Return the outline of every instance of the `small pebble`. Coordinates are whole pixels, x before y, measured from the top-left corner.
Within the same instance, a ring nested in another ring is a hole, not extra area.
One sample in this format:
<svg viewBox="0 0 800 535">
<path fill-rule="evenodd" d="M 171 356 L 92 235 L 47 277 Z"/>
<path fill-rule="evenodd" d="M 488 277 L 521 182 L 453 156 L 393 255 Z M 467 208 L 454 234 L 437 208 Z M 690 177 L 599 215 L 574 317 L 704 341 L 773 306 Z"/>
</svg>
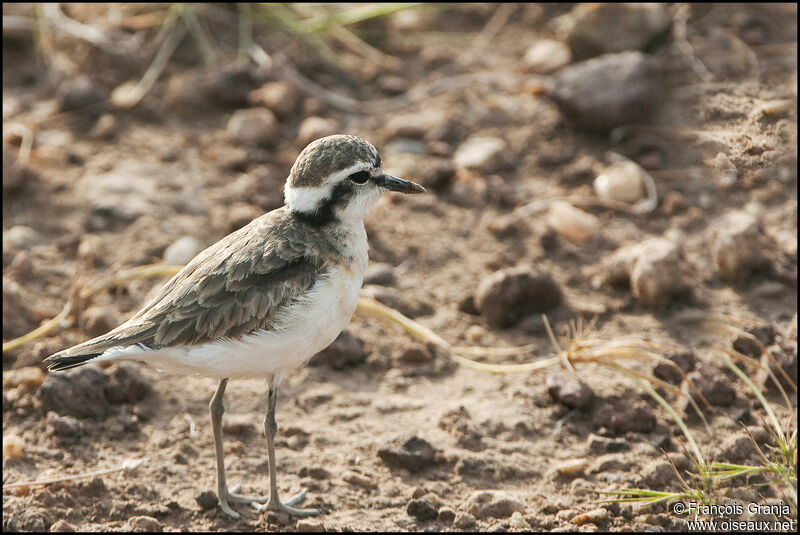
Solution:
<svg viewBox="0 0 800 535">
<path fill-rule="evenodd" d="M 558 463 L 555 468 L 556 472 L 560 475 L 568 477 L 573 477 L 579 475 L 583 475 L 588 465 L 588 459 L 571 459 L 569 460 Z"/>
<path fill-rule="evenodd" d="M 579 127 L 600 132 L 607 132 L 618 126 L 629 123 L 645 124 L 649 114 L 659 101 L 662 94 L 662 86 L 659 69 L 653 57 L 638 51 L 628 51 L 615 54 L 608 54 L 567 66 L 557 71 L 552 77 L 547 93 L 556 103 L 563 114 Z"/>
<path fill-rule="evenodd" d="M 535 42 L 528 48 L 522 61 L 524 67 L 526 71 L 534 74 L 549 74 L 570 63 L 572 56 L 570 49 L 564 44 L 559 41 L 548 39 L 543 39 Z"/>
<path fill-rule="evenodd" d="M 108 374 L 108 381 L 105 387 L 106 398 L 113 403 L 135 403 L 142 400 L 149 395 L 152 390 L 150 382 L 144 375 L 138 366 L 132 363 L 119 363 L 110 370 Z"/>
<path fill-rule="evenodd" d="M 723 279 L 735 282 L 741 279 L 751 271 L 761 265 L 763 258 L 760 243 L 760 223 L 756 217 L 743 211 L 735 211 L 724 215 L 714 226 L 714 230 L 710 238 L 710 252 L 713 268 Z"/>
<path fill-rule="evenodd" d="M 653 237 L 642 242 L 620 248 L 603 261 L 603 275 L 599 281 L 615 285 L 628 281 L 633 295 L 636 299 L 649 306 L 660 306 L 685 289 L 682 283 L 683 261 L 680 247 L 668 239 L 657 237 Z"/>
<path fill-rule="evenodd" d="M 31 366 L 3 371 L 3 385 L 4 389 L 14 388 L 20 385 L 30 388 L 35 388 L 39 386 L 44 382 L 45 374 L 39 367 Z"/>
<path fill-rule="evenodd" d="M 579 243 L 584 241 L 593 236 L 600 227 L 600 223 L 597 217 L 575 207 L 567 201 L 554 201 L 550 204 L 550 208 L 547 217 L 548 224 L 561 236 L 574 243 Z"/>
<path fill-rule="evenodd" d="M 207 73 L 202 81 L 203 87 L 194 86 L 194 93 L 199 94 L 206 93 L 219 104 L 226 107 L 243 107 L 248 105 L 248 96 L 250 91 L 259 86 L 259 75 L 249 64 L 242 62 L 224 63 L 220 68 L 216 68 Z"/>
<path fill-rule="evenodd" d="M 653 367 L 653 375 L 657 378 L 673 384 L 680 384 L 683 379 L 683 374 L 687 373 L 693 370 L 695 366 L 695 362 L 696 358 L 692 352 L 682 352 L 670 354 L 665 357 L 675 364 L 669 364 L 665 362 L 660 362 Z"/>
<path fill-rule="evenodd" d="M 561 303 L 562 295 L 559 285 L 547 272 L 533 270 L 525 266 L 500 270 L 484 278 L 480 283 L 474 295 L 474 304 L 489 325 L 503 328 L 511 326 L 527 315 L 549 311 Z"/>
<path fill-rule="evenodd" d="M 85 110 L 87 108 L 102 104 L 109 96 L 108 90 L 95 83 L 92 79 L 84 75 L 66 80 L 60 85 L 57 91 L 57 95 L 59 102 L 59 107 L 61 111 Z"/>
<path fill-rule="evenodd" d="M 299 532 L 326 532 L 323 522 L 317 519 L 309 518 L 302 518 L 297 520 L 296 525 L 296 530 Z"/>
<path fill-rule="evenodd" d="M 443 506 L 438 511 L 437 518 L 446 524 L 450 524 L 454 522 L 457 514 L 453 508 L 447 506 Z"/>
<path fill-rule="evenodd" d="M 437 517 L 438 513 L 435 507 L 429 502 L 423 499 L 415 499 L 410 501 L 407 507 L 407 514 L 421 521 L 433 520 Z"/>
<path fill-rule="evenodd" d="M 583 382 L 565 374 L 554 374 L 547 377 L 546 382 L 549 395 L 557 402 L 563 403 L 566 407 L 578 409 L 584 411 L 589 409 L 594 398 L 594 394 L 590 387 Z"/>
<path fill-rule="evenodd" d="M 474 527 L 476 524 L 476 517 L 470 513 L 464 512 L 458 512 L 455 516 L 453 523 L 453 527 L 460 529 L 468 529 Z"/>
<path fill-rule="evenodd" d="M 297 140 L 299 144 L 304 146 L 313 141 L 320 138 L 335 134 L 339 131 L 339 126 L 336 120 L 313 116 L 305 119 L 299 126 L 298 131 Z"/>
<path fill-rule="evenodd" d="M 284 526 L 289 524 L 291 519 L 290 515 L 284 511 L 268 511 L 266 516 L 266 520 L 268 524 L 279 525 Z"/>
<path fill-rule="evenodd" d="M 4 434 L 3 439 L 3 459 L 21 457 L 24 450 L 24 442 L 22 438 L 14 434 Z"/>
<path fill-rule="evenodd" d="M 608 509 L 598 508 L 584 513 L 581 513 L 575 516 L 571 520 L 573 524 L 580 525 L 588 523 L 602 524 L 608 521 L 610 516 Z"/>
<path fill-rule="evenodd" d="M 727 407 L 732 405 L 736 398 L 736 393 L 731 385 L 731 381 L 724 374 L 716 373 L 710 376 L 702 374 L 697 370 L 687 376 L 709 404 L 717 406 Z M 703 402 L 692 388 L 689 392 L 702 407 Z"/>
<path fill-rule="evenodd" d="M 281 117 L 286 117 L 296 110 L 300 102 L 300 94 L 293 84 L 283 80 L 278 81 L 269 82 L 256 89 L 249 92 L 248 99 L 252 104 L 265 106 L 277 115 Z"/>
<path fill-rule="evenodd" d="M 23 281 L 31 279 L 34 274 L 34 263 L 30 254 L 26 251 L 21 251 L 15 255 L 6 273 L 6 274 L 18 281 Z"/>
<path fill-rule="evenodd" d="M 631 159 L 610 164 L 594 181 L 594 190 L 599 197 L 625 203 L 633 204 L 644 196 L 643 175 L 647 172 Z"/>
<path fill-rule="evenodd" d="M 515 511 L 524 512 L 525 506 L 520 500 L 513 496 L 502 491 L 487 490 L 473 491 L 473 493 L 466 502 L 465 507 L 469 513 L 480 519 L 485 519 L 490 517 L 499 518 L 505 518 L 511 516 Z"/>
<path fill-rule="evenodd" d="M 676 482 L 676 476 L 671 464 L 666 461 L 656 461 L 649 464 L 643 473 L 644 480 L 650 488 L 663 489 Z"/>
<path fill-rule="evenodd" d="M 194 498 L 202 510 L 208 510 L 216 507 L 219 502 L 218 498 L 215 492 L 208 490 L 202 492 Z"/>
<path fill-rule="evenodd" d="M 131 530 L 135 532 L 163 532 L 163 525 L 156 519 L 152 517 L 143 515 L 131 518 L 129 522 L 131 527 Z"/>
<path fill-rule="evenodd" d="M 624 434 L 630 431 L 649 433 L 655 428 L 656 421 L 655 416 L 647 404 L 642 401 L 628 401 L 618 400 L 614 402 L 604 402 L 594 410 L 593 423 L 599 427 L 603 426 L 612 430 L 617 434 Z"/>
<path fill-rule="evenodd" d="M 50 433 L 58 437 L 65 438 L 77 438 L 84 434 L 84 427 L 82 421 L 70 416 L 61 416 L 52 411 L 48 411 L 46 418 L 46 422 Z"/>
<path fill-rule="evenodd" d="M 391 468 L 403 468 L 413 473 L 419 472 L 428 467 L 433 466 L 436 462 L 435 458 L 436 450 L 425 440 L 415 436 L 397 438 L 378 450 L 378 454 L 384 463 Z"/>
<path fill-rule="evenodd" d="M 434 357 L 431 351 L 424 345 L 414 342 L 409 342 L 407 345 L 396 348 L 392 352 L 392 359 L 395 366 L 399 366 L 412 365 L 430 362 Z"/>
<path fill-rule="evenodd" d="M 494 170 L 503 164 L 507 155 L 508 147 L 506 141 L 497 137 L 473 136 L 459 146 L 454 155 L 454 162 L 457 167 L 485 172 Z"/>
<path fill-rule="evenodd" d="M 106 113 L 101 116 L 94 125 L 89 133 L 89 136 L 96 139 L 104 139 L 106 140 L 112 138 L 117 133 L 118 127 L 118 121 L 115 115 Z"/>
<path fill-rule="evenodd" d="M 521 512 L 515 511 L 511 516 L 508 522 L 508 527 L 521 530 L 526 530 L 526 531 L 531 529 L 530 525 Z"/>
<path fill-rule="evenodd" d="M 558 511 L 555 516 L 559 520 L 564 521 L 568 521 L 575 517 L 580 512 L 574 509 L 564 509 Z"/>
<path fill-rule="evenodd" d="M 366 489 L 373 490 L 378 488 L 378 485 L 373 480 L 366 476 L 362 474 L 352 471 L 348 471 L 341 477 L 344 481 L 352 485 Z"/>
<path fill-rule="evenodd" d="M 107 378 L 103 371 L 91 366 L 86 366 L 55 374 L 47 375 L 37 394 L 45 410 L 52 410 L 61 415 L 69 415 L 81 418 L 101 418 L 110 412 L 110 406 L 105 394 L 105 389 Z"/>
<path fill-rule="evenodd" d="M 32 228 L 24 225 L 15 225 L 3 231 L 3 250 L 9 248 L 23 250 L 28 250 L 34 246 L 43 242 L 44 238 L 41 234 Z"/>
<path fill-rule="evenodd" d="M 726 462 L 741 462 L 745 461 L 756 453 L 756 449 L 752 439 L 749 436 L 741 434 L 732 434 L 724 438 L 719 445 L 719 449 L 722 453 L 721 458 Z"/>
<path fill-rule="evenodd" d="M 53 523 L 50 527 L 49 532 L 75 532 L 77 531 L 76 527 L 72 524 L 62 519 L 60 519 Z"/>
<path fill-rule="evenodd" d="M 238 109 L 231 117 L 227 124 L 227 133 L 232 142 L 255 146 L 263 146 L 267 145 L 275 139 L 279 133 L 279 127 L 278 122 L 274 114 L 270 111 L 264 108 Z"/>
<path fill-rule="evenodd" d="M 669 11 L 664 5 L 655 3 L 588 3 L 576 5 L 567 16 L 567 42 L 578 57 L 585 58 L 600 54 L 618 52 L 629 50 L 644 50 L 659 36 L 665 33 L 672 25 L 672 18 Z"/>
<path fill-rule="evenodd" d="M 200 252 L 204 249 L 203 243 L 195 237 L 189 236 L 182 236 L 175 241 L 166 248 L 163 254 L 163 262 L 168 265 L 182 265 L 186 264 Z"/>
</svg>

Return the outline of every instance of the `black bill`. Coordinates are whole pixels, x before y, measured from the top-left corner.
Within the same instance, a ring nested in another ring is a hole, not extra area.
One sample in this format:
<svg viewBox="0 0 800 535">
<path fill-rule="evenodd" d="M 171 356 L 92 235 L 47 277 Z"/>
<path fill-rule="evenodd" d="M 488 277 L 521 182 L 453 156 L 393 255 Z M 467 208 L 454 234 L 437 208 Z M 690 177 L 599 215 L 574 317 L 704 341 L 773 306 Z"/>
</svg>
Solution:
<svg viewBox="0 0 800 535">
<path fill-rule="evenodd" d="M 384 174 L 377 178 L 377 184 L 389 190 L 409 194 L 416 194 L 423 193 L 426 191 L 424 187 L 416 183 L 409 181 L 388 174 Z"/>
</svg>

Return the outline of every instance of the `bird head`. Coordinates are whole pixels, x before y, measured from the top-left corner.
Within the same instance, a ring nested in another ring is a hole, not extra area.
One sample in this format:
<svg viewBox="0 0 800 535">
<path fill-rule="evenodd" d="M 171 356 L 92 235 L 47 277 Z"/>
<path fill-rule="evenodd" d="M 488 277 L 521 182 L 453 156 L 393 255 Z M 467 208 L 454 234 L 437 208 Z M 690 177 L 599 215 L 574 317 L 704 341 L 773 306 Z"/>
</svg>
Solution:
<svg viewBox="0 0 800 535">
<path fill-rule="evenodd" d="M 373 145 L 365 140 L 353 135 L 331 135 L 313 141 L 300 153 L 291 170 L 284 189 L 286 205 L 293 214 L 318 224 L 323 224 L 336 220 L 361 220 L 373 207 L 382 193 L 392 191 L 410 194 L 422 193 L 426 190 L 418 184 L 384 173 L 382 169 L 381 158 Z"/>
</svg>

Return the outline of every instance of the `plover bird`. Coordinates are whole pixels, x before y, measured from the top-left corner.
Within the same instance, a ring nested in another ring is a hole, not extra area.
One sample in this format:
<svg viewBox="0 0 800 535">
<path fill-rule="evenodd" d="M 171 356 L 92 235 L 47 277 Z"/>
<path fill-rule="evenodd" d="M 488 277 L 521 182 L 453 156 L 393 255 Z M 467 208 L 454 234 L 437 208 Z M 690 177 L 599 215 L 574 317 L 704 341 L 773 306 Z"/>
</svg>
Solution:
<svg viewBox="0 0 800 535">
<path fill-rule="evenodd" d="M 234 518 L 241 516 L 230 507 L 231 502 L 248 503 L 267 510 L 285 511 L 294 516 L 319 515 L 319 510 L 292 508 L 305 498 L 305 490 L 282 504 L 277 491 L 274 441 L 277 430 L 275 411 L 279 384 L 287 372 L 300 365 L 334 341 L 354 313 L 368 260 L 368 242 L 363 220 L 383 192 L 423 193 L 423 186 L 383 173 L 379 152 L 368 142 L 353 135 L 335 135 L 315 140 L 302 151 L 292 167 L 285 185 L 285 205 L 260 217 L 199 253 L 129 320 L 108 333 L 47 357 L 49 371 L 64 370 L 90 362 L 140 360 L 161 369 L 200 374 L 220 380 L 209 406 L 216 451 L 218 499 L 223 511 Z M 223 397 L 229 378 L 266 378 L 268 382 L 267 410 L 264 423 L 269 465 L 269 495 L 261 497 L 244 496 L 229 490 L 226 483 L 222 433 Z"/>
</svg>

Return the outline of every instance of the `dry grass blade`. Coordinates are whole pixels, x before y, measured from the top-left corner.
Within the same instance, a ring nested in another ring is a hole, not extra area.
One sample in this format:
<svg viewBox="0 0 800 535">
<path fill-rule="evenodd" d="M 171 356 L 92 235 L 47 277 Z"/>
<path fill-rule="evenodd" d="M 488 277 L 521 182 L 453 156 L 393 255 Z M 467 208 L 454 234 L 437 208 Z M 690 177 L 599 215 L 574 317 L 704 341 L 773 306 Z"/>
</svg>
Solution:
<svg viewBox="0 0 800 535">
<path fill-rule="evenodd" d="M 689 442 L 695 460 L 695 464 L 704 469 L 706 465 L 704 458 L 691 432 L 688 427 L 672 406 L 648 384 L 640 379 L 633 373 L 629 370 L 617 364 L 609 363 L 609 365 L 617 371 L 627 376 L 636 383 L 660 404 L 663 408 L 669 412 L 673 419 L 678 425 Z"/>
<path fill-rule="evenodd" d="M 423 4 L 419 3 L 372 3 L 348 8 L 337 13 L 320 17 L 316 17 L 320 20 L 311 20 L 308 24 L 310 31 L 318 31 L 326 29 L 331 24 L 335 24 L 344 26 L 384 16 L 410 8 L 417 7 Z"/>
<path fill-rule="evenodd" d="M 116 106 L 122 108 L 129 108 L 135 106 L 150 90 L 153 86 L 187 32 L 186 25 L 178 24 L 171 32 L 158 51 L 151 64 L 138 82 L 128 81 L 113 89 L 111 96 L 111 102 Z"/>
<path fill-rule="evenodd" d="M 3 129 L 20 137 L 20 145 L 18 153 L 18 159 L 20 163 L 24 165 L 27 164 L 30 158 L 30 154 L 34 139 L 34 134 L 32 130 L 23 124 L 15 122 L 4 122 Z"/>
<path fill-rule="evenodd" d="M 128 269 L 104 278 L 93 284 L 87 284 L 77 288 L 75 292 L 71 292 L 71 296 L 60 313 L 55 317 L 49 320 L 36 329 L 24 335 L 3 344 L 3 352 L 9 351 L 22 346 L 48 333 L 56 327 L 62 325 L 62 321 L 68 318 L 70 314 L 77 310 L 76 304 L 82 304 L 93 295 L 132 280 L 172 275 L 178 272 L 184 266 L 174 265 L 152 264 Z"/>
<path fill-rule="evenodd" d="M 761 392 L 754 384 L 750 378 L 738 367 L 732 361 L 727 350 L 715 347 L 715 349 L 725 365 L 730 369 L 747 385 L 757 398 L 768 415 L 771 426 L 773 430 L 779 438 L 780 444 L 782 445 L 787 443 L 785 435 L 778 419 L 769 403 Z"/>
<path fill-rule="evenodd" d="M 473 361 L 458 354 L 455 349 L 445 340 L 428 328 L 408 318 L 394 309 L 380 303 L 373 298 L 361 295 L 359 299 L 356 315 L 371 317 L 385 323 L 397 325 L 417 339 L 434 344 L 459 363 L 476 370 L 494 373 L 514 373 L 530 371 L 552 367 L 561 361 L 558 357 L 552 358 L 537 362 L 521 364 L 490 364 Z M 487 348 L 491 350 L 506 348 Z"/>
<path fill-rule="evenodd" d="M 7 352 L 22 346 L 46 334 L 61 324 L 61 322 L 70 316 L 71 309 L 69 301 L 58 315 L 44 323 L 39 327 L 28 333 L 22 336 L 4 343 L 3 344 L 3 353 Z"/>
<path fill-rule="evenodd" d="M 70 481 L 91 477 L 105 475 L 116 472 L 133 470 L 143 463 L 143 459 L 136 460 L 134 459 L 129 459 L 119 466 L 114 468 L 62 477 L 35 481 L 25 481 L 12 483 L 3 485 L 3 490 L 21 487 L 40 486 L 59 482 Z"/>
<path fill-rule="evenodd" d="M 133 52 L 138 44 L 134 37 L 117 31 L 112 35 L 81 23 L 65 15 L 62 11 L 59 3 L 42 3 L 41 8 L 42 17 L 55 27 L 111 53 L 121 55 Z"/>
</svg>

